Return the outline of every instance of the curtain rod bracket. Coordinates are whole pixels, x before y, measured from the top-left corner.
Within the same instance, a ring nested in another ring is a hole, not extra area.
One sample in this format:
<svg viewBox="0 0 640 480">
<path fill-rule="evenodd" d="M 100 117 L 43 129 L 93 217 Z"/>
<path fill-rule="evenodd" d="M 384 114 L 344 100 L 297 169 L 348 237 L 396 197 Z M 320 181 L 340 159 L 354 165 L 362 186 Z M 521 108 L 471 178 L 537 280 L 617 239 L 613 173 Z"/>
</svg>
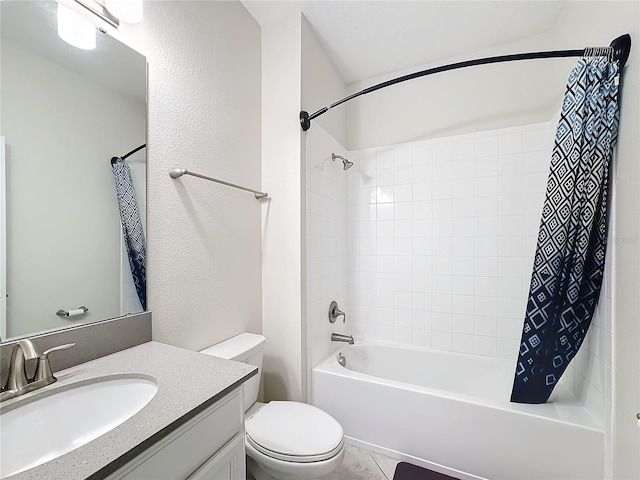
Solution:
<svg viewBox="0 0 640 480">
<path fill-rule="evenodd" d="M 611 42 L 610 47 L 614 49 L 613 57 L 619 61 L 619 68 L 621 72 L 628 59 L 630 53 L 631 43 L 631 38 L 629 34 L 625 34 L 618 37 Z"/>
<path fill-rule="evenodd" d="M 303 130 L 303 131 L 307 131 L 310 127 L 311 123 L 308 112 L 304 111 L 300 111 L 300 123 Z"/>
</svg>

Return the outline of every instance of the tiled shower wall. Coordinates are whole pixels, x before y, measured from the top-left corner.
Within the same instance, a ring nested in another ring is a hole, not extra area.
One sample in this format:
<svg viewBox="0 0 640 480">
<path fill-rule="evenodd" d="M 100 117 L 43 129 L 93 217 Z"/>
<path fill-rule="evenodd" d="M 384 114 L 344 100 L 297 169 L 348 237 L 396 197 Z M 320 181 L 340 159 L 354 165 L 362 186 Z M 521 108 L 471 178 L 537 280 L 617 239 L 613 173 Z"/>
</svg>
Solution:
<svg viewBox="0 0 640 480">
<path fill-rule="evenodd" d="M 354 167 L 349 173 L 348 194 L 348 268 L 349 308 L 354 313 L 356 330 L 364 337 L 389 342 L 422 346 L 442 350 L 516 359 L 550 160 L 553 134 L 547 122 L 537 124 L 386 147 L 350 152 Z"/>
<path fill-rule="evenodd" d="M 487 356 L 495 356 L 513 360 L 515 366 L 546 185 L 556 120 L 543 123 L 345 153 L 343 148 L 317 125 L 307 133 L 307 357 L 309 370 L 337 347 L 328 340 L 332 331 L 352 333 L 358 339 L 368 339 Z M 612 333 L 612 252 L 616 241 L 610 241 L 601 300 L 587 340 L 562 380 L 603 427 L 611 423 Z M 346 307 L 347 323 L 329 324 L 326 315 L 329 302 L 334 299 Z M 330 160 L 331 151 L 348 157 L 355 165 L 346 172 Z M 613 238 L 615 219 L 610 219 Z"/>
</svg>

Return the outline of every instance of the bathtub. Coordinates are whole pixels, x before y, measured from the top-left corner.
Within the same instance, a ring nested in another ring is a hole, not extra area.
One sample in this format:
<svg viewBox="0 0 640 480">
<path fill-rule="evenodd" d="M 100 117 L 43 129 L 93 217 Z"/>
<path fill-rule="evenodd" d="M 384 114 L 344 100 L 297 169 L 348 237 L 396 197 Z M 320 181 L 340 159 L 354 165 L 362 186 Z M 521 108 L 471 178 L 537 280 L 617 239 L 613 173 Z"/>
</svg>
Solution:
<svg viewBox="0 0 640 480">
<path fill-rule="evenodd" d="M 521 480 L 571 480 L 602 479 L 604 474 L 604 432 L 562 384 L 558 386 L 549 403 L 538 405 L 513 404 L 509 402 L 514 369 L 514 362 L 501 359 L 368 342 L 362 342 L 352 346 L 346 345 L 339 350 L 347 359 L 346 369 L 339 364 L 335 353 L 312 369 L 312 403 L 330 414 L 342 424 L 347 442 L 462 479 Z"/>
</svg>

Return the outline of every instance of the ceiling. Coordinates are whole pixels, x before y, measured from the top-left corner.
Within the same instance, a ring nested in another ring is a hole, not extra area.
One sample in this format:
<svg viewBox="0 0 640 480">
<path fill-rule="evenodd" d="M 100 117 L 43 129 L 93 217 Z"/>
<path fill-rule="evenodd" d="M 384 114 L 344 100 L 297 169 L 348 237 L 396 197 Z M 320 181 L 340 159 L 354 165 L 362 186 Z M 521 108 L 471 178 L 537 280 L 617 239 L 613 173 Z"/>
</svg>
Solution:
<svg viewBox="0 0 640 480">
<path fill-rule="evenodd" d="M 244 0 L 243 4 L 260 25 L 265 25 L 291 15 L 302 13 L 307 19 L 328 54 L 346 82 L 351 83 L 380 75 L 434 62 L 502 44 L 545 32 L 551 28 L 564 2 L 558 0 L 540 1 L 413 1 L 397 0 L 377 1 L 373 0 L 309 1 Z"/>
</svg>

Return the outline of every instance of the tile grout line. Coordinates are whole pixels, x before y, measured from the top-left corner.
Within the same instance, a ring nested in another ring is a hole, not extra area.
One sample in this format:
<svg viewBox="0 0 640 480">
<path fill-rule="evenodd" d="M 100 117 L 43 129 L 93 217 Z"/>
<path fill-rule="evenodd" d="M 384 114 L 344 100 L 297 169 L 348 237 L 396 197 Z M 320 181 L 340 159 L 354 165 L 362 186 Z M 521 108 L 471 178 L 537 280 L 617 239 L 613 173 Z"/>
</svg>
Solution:
<svg viewBox="0 0 640 480">
<path fill-rule="evenodd" d="M 370 454 L 369 455 L 370 457 L 382 473 L 382 474 L 387 480 L 391 480 L 393 479 L 389 479 L 385 472 L 376 460 L 374 456 Z"/>
</svg>

